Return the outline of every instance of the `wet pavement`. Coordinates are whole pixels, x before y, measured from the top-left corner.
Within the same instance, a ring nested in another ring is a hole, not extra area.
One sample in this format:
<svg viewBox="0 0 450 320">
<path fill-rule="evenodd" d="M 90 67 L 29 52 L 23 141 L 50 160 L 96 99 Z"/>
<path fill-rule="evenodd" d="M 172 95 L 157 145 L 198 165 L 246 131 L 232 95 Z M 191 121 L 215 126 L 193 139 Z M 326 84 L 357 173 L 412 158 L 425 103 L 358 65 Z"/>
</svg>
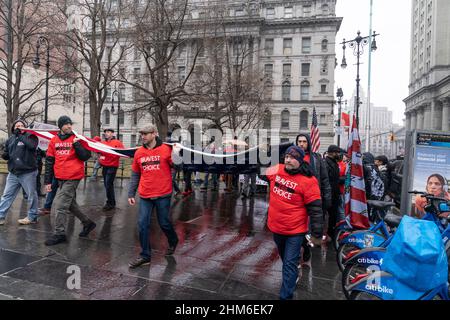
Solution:
<svg viewBox="0 0 450 320">
<path fill-rule="evenodd" d="M 137 206 L 131 208 L 127 203 L 127 179 L 116 181 L 117 209 L 106 212 L 102 211 L 105 196 L 102 181 L 96 181 L 82 181 L 77 192 L 78 202 L 82 209 L 98 225 L 88 238 L 79 238 L 78 234 L 82 228 L 78 220 L 70 217 L 67 230 L 68 242 L 50 247 L 44 246 L 44 241 L 52 232 L 54 214 L 41 217 L 37 225 L 19 226 L 16 220 L 26 216 L 26 204 L 20 193 L 9 212 L 4 226 L 0 226 L 0 300 L 7 299 L 203 299 L 213 300 L 236 299 L 268 300 L 277 299 L 281 281 L 281 265 L 272 237 L 266 226 L 267 203 L 265 194 L 258 194 L 254 199 L 242 200 L 235 194 L 225 194 L 222 189 L 218 192 L 201 193 L 198 188 L 189 198 L 173 198 L 171 213 L 180 242 L 174 255 L 170 257 L 163 256 L 168 244 L 153 215 L 151 224 L 152 264 L 132 270 L 128 268 L 128 262 L 138 256 L 140 252 L 137 229 Z M 331 300 L 344 299 L 340 283 L 340 274 L 335 259 L 335 252 L 330 243 L 329 247 L 313 248 L 311 268 L 302 267 L 295 297 L 300 300 L 321 299 Z M 69 289 L 71 272 L 69 267 L 75 265 L 80 268 L 81 282 L 80 289 Z M 0 191 L 3 191 L 6 175 L 0 175 Z M 40 198 L 41 207 L 45 198 Z"/>
</svg>

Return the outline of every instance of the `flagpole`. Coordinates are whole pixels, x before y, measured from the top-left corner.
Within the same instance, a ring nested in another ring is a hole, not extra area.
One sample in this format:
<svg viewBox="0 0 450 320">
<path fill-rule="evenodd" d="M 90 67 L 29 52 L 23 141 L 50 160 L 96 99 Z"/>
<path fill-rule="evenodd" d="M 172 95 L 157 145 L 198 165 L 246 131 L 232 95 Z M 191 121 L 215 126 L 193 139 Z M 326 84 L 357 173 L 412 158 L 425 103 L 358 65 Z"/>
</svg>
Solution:
<svg viewBox="0 0 450 320">
<path fill-rule="evenodd" d="M 368 86 L 367 103 L 366 126 L 366 136 L 365 151 L 369 153 L 370 145 L 370 132 L 371 122 L 370 124 L 371 118 L 370 114 L 371 108 L 371 74 L 372 54 L 372 50 L 369 50 L 368 65 Z M 370 0 L 370 4 L 369 35 L 369 46 L 371 49 L 372 45 L 372 28 L 373 6 L 373 0 Z"/>
</svg>

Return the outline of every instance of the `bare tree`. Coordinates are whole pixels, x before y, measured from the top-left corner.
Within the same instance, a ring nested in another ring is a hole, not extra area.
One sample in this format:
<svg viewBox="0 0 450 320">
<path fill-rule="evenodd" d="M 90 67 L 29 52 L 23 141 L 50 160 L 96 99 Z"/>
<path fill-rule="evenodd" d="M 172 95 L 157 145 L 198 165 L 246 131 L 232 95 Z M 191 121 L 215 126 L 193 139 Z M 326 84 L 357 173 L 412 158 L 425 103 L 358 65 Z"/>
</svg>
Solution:
<svg viewBox="0 0 450 320">
<path fill-rule="evenodd" d="M 124 23 L 126 17 L 129 13 L 130 5 L 123 1 L 95 0 L 78 0 L 76 5 L 67 6 L 67 1 L 63 0 L 59 4 L 60 11 L 67 20 L 77 18 L 64 33 L 65 39 L 65 45 L 60 49 L 66 58 L 66 62 L 72 73 L 74 82 L 81 80 L 88 93 L 91 136 L 98 136 L 100 132 L 102 110 L 105 102 L 111 93 L 109 89 L 113 81 L 119 78 L 119 74 L 123 72 L 122 63 L 130 47 L 127 40 L 129 31 Z"/>
<path fill-rule="evenodd" d="M 133 86 L 137 95 L 137 99 L 140 104 L 138 108 L 148 110 L 155 120 L 160 136 L 166 137 L 169 123 L 168 118 L 168 110 L 175 105 L 186 104 L 186 98 L 191 94 L 187 91 L 186 86 L 193 72 L 198 58 L 204 50 L 203 40 L 204 24 L 185 20 L 189 10 L 188 0 L 150 0 L 143 6 L 136 6 L 134 12 L 134 34 L 133 43 L 135 48 L 141 55 L 146 69 L 143 73 L 132 78 L 123 76 L 121 81 Z M 186 50 L 184 70 L 180 73 L 177 66 L 177 60 L 182 50 Z"/>
<path fill-rule="evenodd" d="M 38 36 L 44 34 L 49 35 L 50 26 L 55 27 L 54 23 L 57 13 L 52 1 L 47 0 L 0 0 L 0 81 L 5 84 L 0 86 L 0 95 L 6 107 L 6 128 L 10 127 L 12 123 L 17 117 L 21 116 L 25 118 L 34 117 L 43 111 L 39 108 L 34 107 L 45 99 L 38 94 L 45 83 L 45 78 L 32 80 L 24 83 L 24 77 L 27 65 L 30 66 L 35 53 L 35 44 Z M 52 71 L 50 78 L 59 76 L 61 71 L 56 64 Z"/>
</svg>

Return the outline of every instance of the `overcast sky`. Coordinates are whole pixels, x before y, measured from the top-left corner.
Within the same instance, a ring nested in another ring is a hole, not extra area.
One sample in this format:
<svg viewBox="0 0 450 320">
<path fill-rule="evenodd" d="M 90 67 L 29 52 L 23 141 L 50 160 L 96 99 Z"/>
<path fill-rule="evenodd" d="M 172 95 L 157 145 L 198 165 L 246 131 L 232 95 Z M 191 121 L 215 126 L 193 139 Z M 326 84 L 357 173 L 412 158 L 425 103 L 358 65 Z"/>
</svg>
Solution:
<svg viewBox="0 0 450 320">
<path fill-rule="evenodd" d="M 410 56 L 410 32 L 411 0 L 373 0 L 373 30 L 381 34 L 376 38 L 378 49 L 372 55 L 372 67 L 371 102 L 376 106 L 384 106 L 393 111 L 393 119 L 395 123 L 401 124 L 404 117 L 405 106 L 402 100 L 408 96 Z M 344 70 L 340 66 L 342 59 L 342 39 L 350 40 L 355 38 L 359 29 L 362 37 L 369 35 L 370 0 L 338 0 L 336 16 L 344 18 L 336 39 L 336 51 L 338 64 L 335 80 L 336 87 L 342 87 L 344 92 L 344 99 L 350 100 L 356 85 L 356 58 L 347 46 L 346 55 L 348 67 Z M 361 59 L 360 74 L 361 84 L 365 92 L 367 92 L 368 82 L 368 54 L 367 49 Z"/>
</svg>

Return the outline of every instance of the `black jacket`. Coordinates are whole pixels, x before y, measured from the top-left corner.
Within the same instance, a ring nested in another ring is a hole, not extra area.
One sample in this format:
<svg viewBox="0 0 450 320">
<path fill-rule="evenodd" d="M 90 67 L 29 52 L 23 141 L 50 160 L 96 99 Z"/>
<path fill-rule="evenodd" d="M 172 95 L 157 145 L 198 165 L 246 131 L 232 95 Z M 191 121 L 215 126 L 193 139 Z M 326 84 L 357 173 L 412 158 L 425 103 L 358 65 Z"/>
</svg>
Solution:
<svg viewBox="0 0 450 320">
<path fill-rule="evenodd" d="M 325 162 L 327 170 L 329 181 L 331 192 L 332 206 L 334 207 L 339 205 L 339 201 L 340 191 L 339 187 L 340 183 L 340 172 L 338 163 L 333 159 L 326 157 Z"/>
<path fill-rule="evenodd" d="M 299 137 L 303 136 L 307 139 L 308 143 L 308 148 L 305 153 L 310 155 L 310 165 L 312 168 L 315 176 L 319 182 L 322 200 L 322 203 L 327 210 L 331 205 L 331 189 L 328 177 L 327 167 L 326 169 L 325 163 L 320 154 L 311 152 L 311 140 L 309 134 L 300 134 L 296 137 L 295 146 Z"/>
<path fill-rule="evenodd" d="M 8 161 L 8 171 L 13 174 L 18 175 L 28 173 L 37 170 L 37 154 L 38 138 L 34 135 L 29 134 L 31 133 L 15 133 L 6 141 L 4 151 L 2 155 L 3 159 Z"/>
<path fill-rule="evenodd" d="M 55 158 L 50 156 L 46 156 L 45 159 L 45 177 L 44 175 L 45 184 L 51 184 L 54 177 L 54 170 Z M 79 141 L 73 143 L 73 147 L 75 151 L 76 157 L 82 161 L 88 161 L 91 156 L 91 152 L 83 147 Z M 66 140 L 74 134 L 64 134 L 58 133 L 58 137 L 62 140 Z"/>
</svg>

